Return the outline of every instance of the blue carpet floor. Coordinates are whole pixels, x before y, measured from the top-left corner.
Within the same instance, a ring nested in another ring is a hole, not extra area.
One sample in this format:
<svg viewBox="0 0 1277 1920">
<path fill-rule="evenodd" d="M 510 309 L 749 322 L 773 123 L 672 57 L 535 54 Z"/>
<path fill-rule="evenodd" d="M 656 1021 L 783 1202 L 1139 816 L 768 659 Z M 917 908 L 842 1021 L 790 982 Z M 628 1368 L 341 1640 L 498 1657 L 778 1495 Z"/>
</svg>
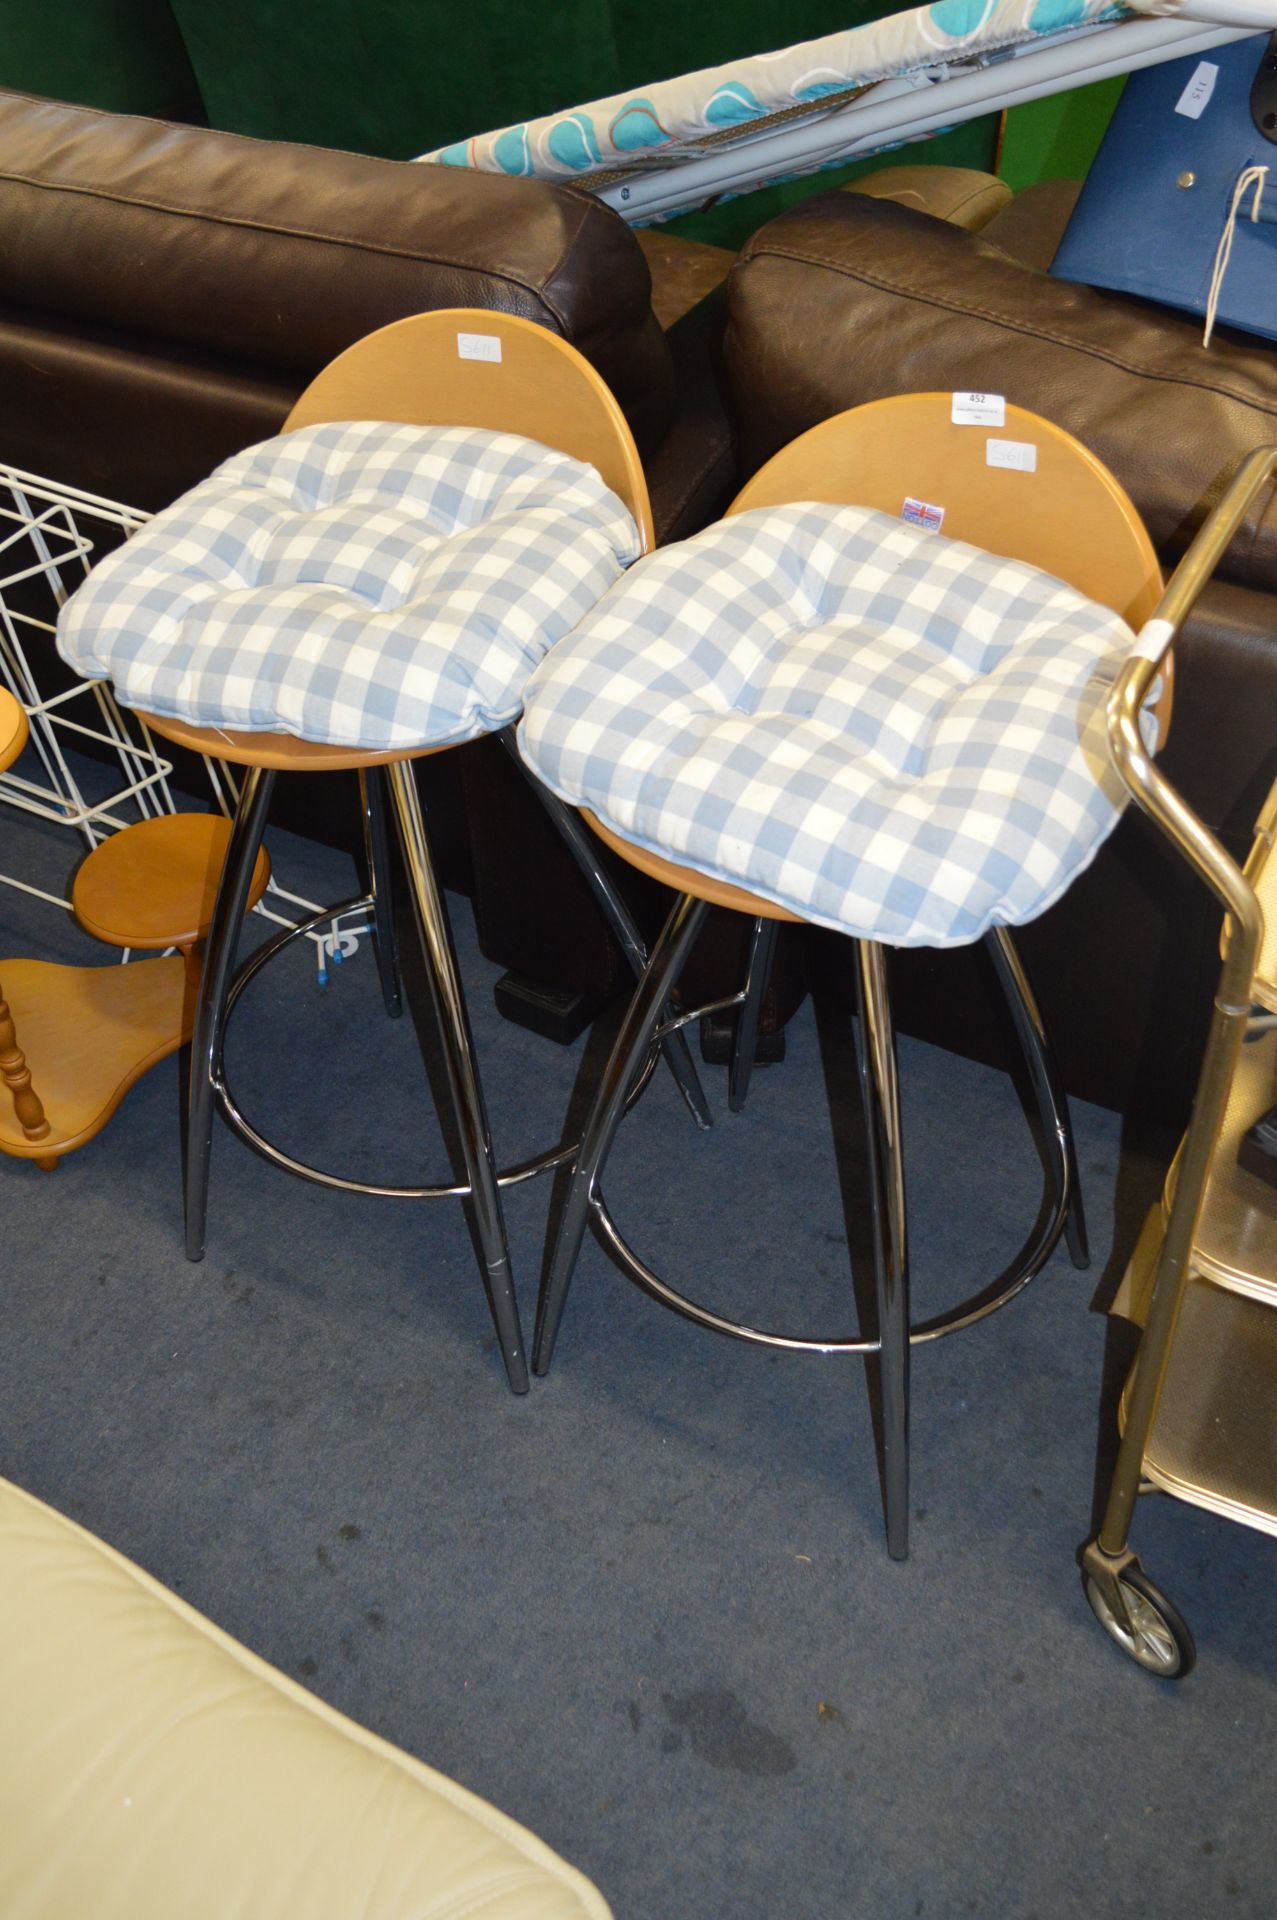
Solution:
<svg viewBox="0 0 1277 1920">
<path fill-rule="evenodd" d="M 5 1276 L 0 1369 L 0 1470 L 86 1524 L 328 1701 L 494 1800 L 594 1877 L 622 1920 L 840 1920 L 852 1916 L 1270 1916 L 1277 1904 L 1274 1542 L 1163 1498 L 1141 1503 L 1135 1544 L 1198 1636 L 1199 1670 L 1178 1688 L 1141 1675 L 1108 1644 L 1085 1607 L 1075 1563 L 1112 1414 L 1101 1312 L 1161 1175 L 1108 1112 L 1076 1111 L 1095 1262 L 1080 1276 L 1060 1253 L 1023 1298 L 987 1324 L 916 1354 L 912 1559 L 885 1556 L 866 1372 L 860 1360 L 781 1356 L 714 1339 L 656 1309 L 587 1247 L 551 1374 L 520 1401 L 507 1394 L 460 1207 L 354 1199 L 290 1182 L 218 1129 L 207 1259 L 193 1267 L 181 1257 L 175 1062 L 136 1087 L 103 1137 L 52 1175 L 0 1160 Z M 719 1124 L 698 1137 L 663 1074 L 626 1128 L 607 1185 L 614 1210 L 655 1264 L 711 1300 L 786 1325 L 843 1331 L 855 1320 L 846 1249 L 863 1216 L 849 1029 L 842 1016 L 804 1008 L 782 1066 L 759 1073 L 745 1115 L 728 1116 L 721 1072 L 706 1070 Z M 241 1101 L 288 1148 L 381 1178 L 429 1177 L 446 1166 L 410 1021 L 385 1022 L 366 948 L 320 993 L 308 955 L 295 951 L 261 979 L 237 1017 L 230 1062 Z M 902 1045 L 917 1309 L 930 1312 L 1011 1260 L 1038 1206 L 1040 1163 L 1005 1077 L 907 1040 Z M 498 1141 L 511 1160 L 558 1134 L 582 1060 L 499 1021 L 464 902 L 454 918 Z M 0 952 L 105 958 L 55 910 L 0 890 Z M 511 1194 L 508 1213 L 525 1325 L 530 1330 L 550 1193 L 541 1181 Z M 301 841 L 274 843 L 282 878 L 318 898 L 348 891 L 347 863 Z M 1 865 L 50 873 L 66 860 L 65 841 L 4 815 Z"/>
</svg>

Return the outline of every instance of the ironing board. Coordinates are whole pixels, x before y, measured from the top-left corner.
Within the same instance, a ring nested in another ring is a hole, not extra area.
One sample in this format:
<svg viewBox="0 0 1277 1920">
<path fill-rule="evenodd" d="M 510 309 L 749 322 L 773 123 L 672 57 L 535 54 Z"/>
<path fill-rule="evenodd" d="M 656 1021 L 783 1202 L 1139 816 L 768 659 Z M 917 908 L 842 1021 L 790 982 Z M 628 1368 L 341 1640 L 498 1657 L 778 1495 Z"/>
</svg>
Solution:
<svg viewBox="0 0 1277 1920">
<path fill-rule="evenodd" d="M 672 217 L 712 201 L 935 134 L 986 112 L 1210 48 L 1277 24 L 1272 0 L 938 0 L 928 5 L 747 60 L 715 66 L 470 138 L 421 155 L 422 162 L 574 182 L 591 189 L 635 224 Z"/>
</svg>

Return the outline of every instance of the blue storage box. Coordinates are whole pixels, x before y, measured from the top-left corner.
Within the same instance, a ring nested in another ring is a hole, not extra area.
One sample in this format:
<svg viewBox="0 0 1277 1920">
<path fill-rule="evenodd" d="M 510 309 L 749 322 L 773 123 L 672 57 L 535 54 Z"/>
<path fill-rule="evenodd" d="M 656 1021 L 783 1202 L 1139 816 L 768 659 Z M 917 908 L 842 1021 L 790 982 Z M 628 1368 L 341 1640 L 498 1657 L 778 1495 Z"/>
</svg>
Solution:
<svg viewBox="0 0 1277 1920">
<path fill-rule="evenodd" d="M 1152 299 L 1205 315 L 1217 261 L 1239 186 L 1248 169 L 1267 169 L 1247 179 L 1237 203 L 1233 235 L 1217 297 L 1217 322 L 1277 339 L 1277 54 L 1277 36 L 1260 35 L 1221 46 L 1210 53 L 1138 71 L 1129 79 L 1050 270 L 1057 277 Z"/>
</svg>

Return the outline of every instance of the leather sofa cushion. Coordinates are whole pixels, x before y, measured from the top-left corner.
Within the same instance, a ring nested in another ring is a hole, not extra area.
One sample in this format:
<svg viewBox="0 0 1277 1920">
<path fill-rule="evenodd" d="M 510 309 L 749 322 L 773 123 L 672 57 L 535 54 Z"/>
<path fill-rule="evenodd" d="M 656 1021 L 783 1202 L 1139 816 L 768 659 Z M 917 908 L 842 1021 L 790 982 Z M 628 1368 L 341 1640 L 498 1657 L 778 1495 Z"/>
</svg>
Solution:
<svg viewBox="0 0 1277 1920">
<path fill-rule="evenodd" d="M 752 472 L 789 440 L 826 417 L 869 400 L 902 392 L 955 389 L 996 391 L 1072 432 L 1111 469 L 1133 498 L 1160 553 L 1170 557 L 1181 551 L 1241 457 L 1257 445 L 1277 440 L 1277 356 L 1271 347 L 1231 333 L 1203 351 L 1199 321 L 1130 299 L 1060 282 L 1012 259 L 985 238 L 888 202 L 837 192 L 814 198 L 766 225 L 746 246 L 728 282 L 729 321 L 724 355 L 744 472 Z M 1270 488 L 1231 548 L 1221 572 L 1235 581 L 1277 588 L 1277 508 Z"/>
<path fill-rule="evenodd" d="M 642 447 L 656 444 L 673 414 L 673 380 L 668 349 L 649 305 L 650 279 L 641 251 L 621 218 L 585 192 L 541 183 L 243 138 L 0 93 L 0 308 L 56 316 L 80 329 L 148 337 L 250 368 L 306 378 L 363 334 L 409 313 L 447 306 L 481 306 L 529 318 L 572 340 L 615 391 Z"/>
<path fill-rule="evenodd" d="M 349 1721 L 244 1648 L 107 1546 L 14 1486 L 0 1479 L 0 1684 L 6 1734 L 0 1745 L 0 1910 L 11 1920 L 170 1920 L 224 1920 L 231 1914 L 311 1920 L 358 1914 L 364 1920 L 457 1920 L 609 1920 L 608 1908 L 594 1887 L 532 1834 L 461 1786 Z"/>
</svg>

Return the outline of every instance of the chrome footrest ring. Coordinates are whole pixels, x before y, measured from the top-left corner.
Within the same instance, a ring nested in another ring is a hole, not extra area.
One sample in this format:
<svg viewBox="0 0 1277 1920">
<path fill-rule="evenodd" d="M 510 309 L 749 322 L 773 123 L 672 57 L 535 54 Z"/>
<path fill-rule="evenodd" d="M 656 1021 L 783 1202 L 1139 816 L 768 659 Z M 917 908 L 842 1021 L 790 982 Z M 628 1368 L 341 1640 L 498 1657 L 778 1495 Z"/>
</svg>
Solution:
<svg viewBox="0 0 1277 1920">
<path fill-rule="evenodd" d="M 468 1197 L 472 1191 L 469 1181 L 415 1185 L 383 1184 L 351 1179 L 292 1157 L 262 1135 L 240 1109 L 230 1087 L 223 1058 L 217 1062 L 213 1088 L 216 1105 L 230 1129 L 263 1159 L 298 1178 L 335 1190 L 381 1198 L 420 1200 Z M 339 917 L 358 911 L 372 911 L 376 905 L 371 895 L 364 895 L 323 909 L 297 925 L 286 927 L 256 948 L 238 969 L 227 992 L 224 1035 L 228 1030 L 235 1006 L 256 975 L 290 944 Z M 575 1160 L 579 1150 L 579 1140 L 549 1150 L 497 1173 L 497 1185 L 503 1189 L 517 1186 Z M 644 1092 L 659 1061 L 659 1042 L 654 1045 L 626 1105 L 629 1112 Z"/>
<path fill-rule="evenodd" d="M 828 1354 L 873 1354 L 881 1351 L 880 1340 L 839 1335 L 830 1337 L 787 1335 L 728 1319 L 678 1291 L 647 1266 L 622 1235 L 607 1206 L 600 1189 L 591 1196 L 591 1215 L 602 1240 L 625 1274 L 648 1295 L 682 1317 L 712 1331 L 753 1344 L 784 1350 Z M 922 1345 L 978 1323 L 1018 1296 L 1047 1262 L 1064 1232 L 1070 1197 L 1066 1177 L 1057 1200 L 1029 1251 L 1009 1277 L 942 1314 L 910 1328 L 910 1345 Z"/>
</svg>

